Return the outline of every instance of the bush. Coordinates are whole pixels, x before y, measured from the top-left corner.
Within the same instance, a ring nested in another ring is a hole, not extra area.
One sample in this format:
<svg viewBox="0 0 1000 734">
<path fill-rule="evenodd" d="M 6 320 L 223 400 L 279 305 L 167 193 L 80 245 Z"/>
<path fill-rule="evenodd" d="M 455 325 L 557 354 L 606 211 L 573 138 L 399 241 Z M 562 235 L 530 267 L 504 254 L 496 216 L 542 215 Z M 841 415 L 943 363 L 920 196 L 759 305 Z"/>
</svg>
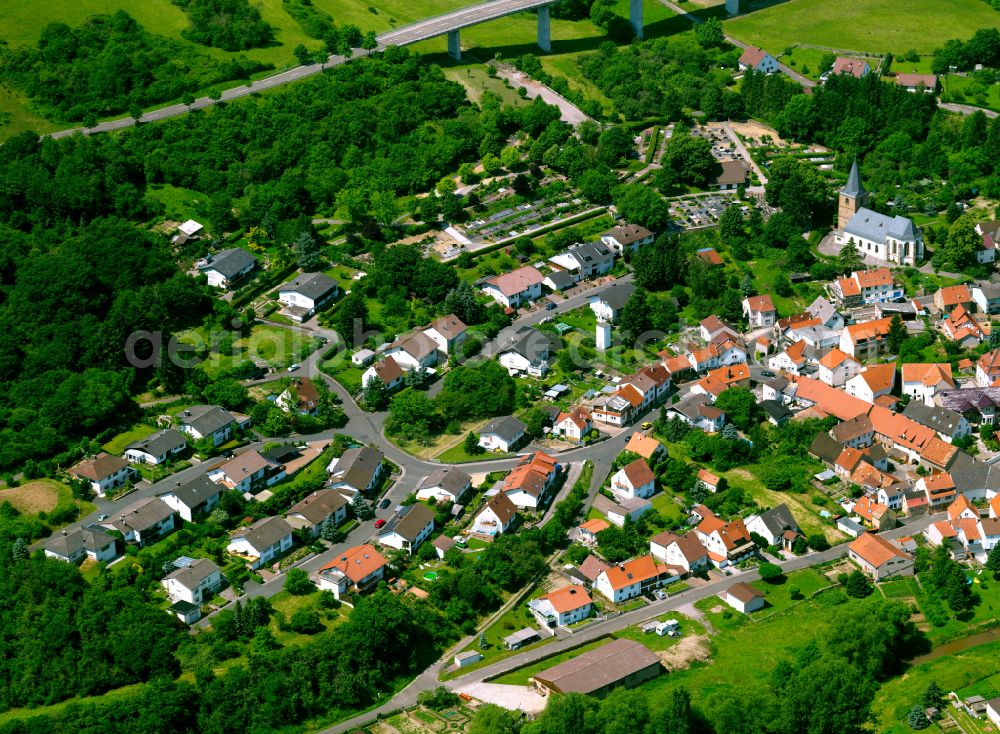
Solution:
<svg viewBox="0 0 1000 734">
<path fill-rule="evenodd" d="M 294 568 L 289 570 L 286 574 L 284 589 L 290 594 L 297 596 L 301 596 L 308 595 L 316 591 L 316 587 L 305 570 L 298 568 Z"/>
<path fill-rule="evenodd" d="M 778 565 L 767 562 L 760 565 L 758 570 L 762 580 L 769 582 L 775 581 L 777 579 L 782 576 L 782 570 Z"/>
<path fill-rule="evenodd" d="M 303 634 L 314 634 L 323 631 L 324 627 L 316 611 L 302 608 L 295 611 L 292 615 L 288 624 L 288 628 L 293 631 Z"/>
</svg>

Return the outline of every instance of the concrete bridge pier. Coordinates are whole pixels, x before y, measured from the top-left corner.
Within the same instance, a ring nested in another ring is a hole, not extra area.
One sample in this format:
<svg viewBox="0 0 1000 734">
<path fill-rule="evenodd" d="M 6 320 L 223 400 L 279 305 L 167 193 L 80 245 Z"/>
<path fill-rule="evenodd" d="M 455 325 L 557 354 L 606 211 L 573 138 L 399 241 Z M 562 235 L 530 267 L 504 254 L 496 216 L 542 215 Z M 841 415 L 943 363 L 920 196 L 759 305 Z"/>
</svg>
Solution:
<svg viewBox="0 0 1000 734">
<path fill-rule="evenodd" d="M 726 10 L 729 15 L 739 15 L 739 0 L 726 0 Z"/>
<path fill-rule="evenodd" d="M 550 21 L 550 6 L 546 5 L 538 8 L 537 13 L 537 44 L 543 51 L 547 53 L 551 52 Z"/>
<path fill-rule="evenodd" d="M 630 0 L 630 24 L 637 39 L 643 39 L 643 0 Z"/>
<path fill-rule="evenodd" d="M 448 44 L 448 54 L 456 60 L 461 60 L 460 31 L 456 29 L 448 32 L 447 36 Z"/>
</svg>

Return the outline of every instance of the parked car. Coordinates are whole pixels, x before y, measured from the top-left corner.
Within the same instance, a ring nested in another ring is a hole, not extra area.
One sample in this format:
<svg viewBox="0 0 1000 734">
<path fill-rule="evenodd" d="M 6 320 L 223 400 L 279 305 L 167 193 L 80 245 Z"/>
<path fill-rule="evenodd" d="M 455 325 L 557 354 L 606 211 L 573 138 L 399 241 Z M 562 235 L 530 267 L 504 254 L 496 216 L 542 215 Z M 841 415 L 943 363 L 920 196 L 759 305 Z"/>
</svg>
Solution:
<svg viewBox="0 0 1000 734">
<path fill-rule="evenodd" d="M 653 426 L 652 422 L 642 422 L 641 427 L 644 431 L 645 430 L 651 429 Z"/>
<path fill-rule="evenodd" d="M 557 306 L 557 304 L 553 302 L 549 302 L 545 305 L 546 310 L 555 310 Z"/>
<path fill-rule="evenodd" d="M 382 527 L 386 524 L 386 520 L 381 518 L 379 518 L 375 523 L 375 528 L 378 529 Z"/>
<path fill-rule="evenodd" d="M 775 377 L 776 375 L 773 371 L 767 370 L 762 370 L 761 373 L 762 377 L 771 378 Z"/>
<path fill-rule="evenodd" d="M 292 372 L 297 371 L 300 367 L 299 363 L 295 363 L 291 365 L 287 368 L 287 372 Z"/>
<path fill-rule="evenodd" d="M 666 592 L 661 589 L 654 590 L 654 595 L 657 599 L 662 600 L 666 598 L 667 596 Z"/>
<path fill-rule="evenodd" d="M 110 515 L 106 514 L 101 514 L 97 517 L 98 522 L 103 522 L 108 520 Z"/>
<path fill-rule="evenodd" d="M 380 509 L 384 509 L 388 508 L 391 503 L 391 502 L 390 498 L 386 497 L 380 502 L 379 507 Z"/>
</svg>

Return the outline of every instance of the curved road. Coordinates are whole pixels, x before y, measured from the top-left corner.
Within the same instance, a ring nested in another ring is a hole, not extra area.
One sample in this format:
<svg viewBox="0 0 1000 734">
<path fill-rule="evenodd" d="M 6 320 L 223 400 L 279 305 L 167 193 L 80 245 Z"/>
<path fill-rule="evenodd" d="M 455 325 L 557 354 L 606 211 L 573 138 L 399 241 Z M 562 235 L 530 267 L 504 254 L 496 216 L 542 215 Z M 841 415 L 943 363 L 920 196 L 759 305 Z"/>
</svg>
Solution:
<svg viewBox="0 0 1000 734">
<path fill-rule="evenodd" d="M 555 0 L 493 0 L 425 19 L 412 24 L 388 31 L 376 37 L 377 45 L 375 51 L 385 50 L 388 46 L 404 46 L 446 34 L 452 31 L 497 19 L 516 13 L 552 4 Z M 338 54 L 330 55 L 324 63 L 296 66 L 276 74 L 223 91 L 219 101 L 228 101 L 305 78 L 321 72 L 329 67 L 343 64 L 351 58 L 368 55 L 374 51 L 354 48 L 349 58 Z M 57 138 L 69 136 L 79 132 L 85 134 L 100 133 L 133 126 L 139 122 L 151 122 L 181 115 L 216 104 L 216 100 L 200 96 L 192 105 L 176 104 L 144 112 L 138 119 L 126 117 L 100 123 L 92 128 L 77 127 L 53 133 L 49 137 Z"/>
</svg>

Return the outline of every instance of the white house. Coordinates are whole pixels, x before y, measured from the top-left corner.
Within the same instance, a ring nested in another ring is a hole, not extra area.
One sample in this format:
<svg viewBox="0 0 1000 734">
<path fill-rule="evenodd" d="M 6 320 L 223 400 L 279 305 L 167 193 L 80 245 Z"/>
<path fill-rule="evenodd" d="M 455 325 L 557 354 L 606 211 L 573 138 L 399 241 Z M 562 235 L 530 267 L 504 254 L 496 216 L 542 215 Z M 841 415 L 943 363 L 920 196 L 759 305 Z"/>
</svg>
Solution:
<svg viewBox="0 0 1000 734">
<path fill-rule="evenodd" d="M 862 366 L 860 362 L 850 355 L 842 351 L 838 348 L 834 348 L 818 360 L 818 371 L 817 376 L 820 381 L 833 387 L 842 387 L 852 378 L 862 371 Z"/>
<path fill-rule="evenodd" d="M 600 293 L 590 298 L 590 308 L 595 314 L 598 320 L 607 323 L 614 323 L 620 316 L 622 311 L 634 292 L 634 286 L 631 282 L 621 283 L 617 282 L 606 288 Z"/>
<path fill-rule="evenodd" d="M 679 574 L 670 570 L 666 566 L 658 565 L 652 555 L 645 555 L 617 565 L 606 568 L 599 573 L 594 583 L 593 588 L 614 603 L 621 603 L 679 578 Z"/>
<path fill-rule="evenodd" d="M 99 523 L 104 527 L 116 530 L 122 534 L 125 542 L 144 546 L 157 540 L 175 529 L 176 511 L 159 498 L 149 498 L 136 501 L 121 510 L 118 510 L 106 520 Z"/>
<path fill-rule="evenodd" d="M 517 308 L 526 303 L 536 300 L 542 296 L 542 288 L 543 276 L 537 269 L 531 266 L 525 266 L 514 271 L 493 277 L 484 282 L 482 290 L 500 304 L 510 308 Z"/>
<path fill-rule="evenodd" d="M 580 408 L 576 408 L 570 412 L 560 412 L 553 425 L 553 434 L 572 441 L 580 442 L 593 426 L 589 412 Z"/>
<path fill-rule="evenodd" d="M 849 395 L 858 398 L 866 402 L 873 403 L 877 397 L 890 394 L 895 386 L 896 370 L 896 364 L 892 362 L 883 364 L 871 365 L 847 381 L 844 391 Z"/>
<path fill-rule="evenodd" d="M 284 307 L 285 313 L 295 321 L 306 321 L 317 311 L 337 297 L 340 291 L 339 284 L 333 279 L 323 273 L 302 273 L 300 275 L 279 287 L 278 300 Z"/>
<path fill-rule="evenodd" d="M 261 519 L 249 526 L 237 530 L 231 537 L 227 548 L 228 552 L 244 559 L 252 569 L 259 569 L 291 549 L 293 544 L 293 532 L 291 526 L 281 517 L 272 516 Z"/>
<path fill-rule="evenodd" d="M 517 517 L 517 508 L 504 493 L 500 492 L 492 497 L 478 514 L 474 518 L 470 530 L 472 534 L 492 537 L 501 534 L 509 529 Z"/>
<path fill-rule="evenodd" d="M 284 411 L 288 413 L 296 413 L 302 415 L 316 415 L 319 410 L 321 398 L 316 386 L 309 377 L 293 378 L 289 387 L 282 392 L 276 399 L 275 404 Z"/>
<path fill-rule="evenodd" d="M 751 328 L 771 327 L 777 319 L 777 313 L 770 295 L 759 295 L 745 298 L 742 303 L 743 315 Z"/>
<path fill-rule="evenodd" d="M 894 543 L 878 535 L 866 533 L 857 538 L 848 545 L 848 555 L 851 560 L 858 564 L 862 571 L 877 581 L 894 576 L 903 575 L 914 575 L 914 559 Z"/>
<path fill-rule="evenodd" d="M 348 502 L 340 492 L 332 489 L 321 489 L 312 492 L 301 500 L 290 507 L 285 514 L 285 519 L 292 528 L 307 530 L 312 537 L 319 537 L 323 524 L 329 521 L 338 526 L 347 519 Z"/>
<path fill-rule="evenodd" d="M 97 496 L 102 497 L 109 491 L 123 486 L 138 474 L 124 459 L 101 451 L 97 455 L 82 460 L 68 469 L 68 473 L 74 478 L 88 483 Z"/>
<path fill-rule="evenodd" d="M 748 584 L 743 582 L 737 582 L 719 595 L 729 605 L 744 614 L 759 610 L 765 606 L 765 595 L 760 591 Z"/>
<path fill-rule="evenodd" d="M 777 60 L 767 52 L 759 48 L 752 46 L 747 46 L 741 55 L 738 62 L 739 66 L 742 70 L 751 70 L 768 74 L 776 72 L 779 68 Z"/>
<path fill-rule="evenodd" d="M 526 434 L 526 425 L 518 419 L 512 416 L 502 416 L 492 420 L 480 429 L 478 445 L 488 451 L 494 451 L 504 453 L 510 453 L 514 447 L 520 443 Z"/>
<path fill-rule="evenodd" d="M 183 600 L 193 604 L 201 604 L 212 598 L 222 585 L 225 580 L 219 567 L 209 559 L 199 558 L 177 568 L 162 579 L 161 583 L 171 601 Z"/>
<path fill-rule="evenodd" d="M 538 450 L 533 454 L 522 456 L 519 462 L 510 472 L 504 480 L 501 491 L 520 509 L 538 510 L 547 504 L 551 497 L 553 488 L 560 474 L 559 464 L 554 458 Z"/>
<path fill-rule="evenodd" d="M 541 378 L 548 372 L 552 357 L 562 346 L 561 339 L 554 333 L 534 329 L 530 329 L 516 341 L 500 349 L 498 356 L 498 360 L 508 371 L 512 375 L 525 375 Z"/>
<path fill-rule="evenodd" d="M 230 413 L 219 406 L 207 405 L 195 405 L 182 411 L 175 416 L 178 430 L 189 435 L 194 439 L 211 438 L 215 447 L 219 446 L 231 438 L 235 429 L 249 424 L 249 419 L 245 418 L 240 422 Z"/>
<path fill-rule="evenodd" d="M 471 487 L 471 476 L 465 472 L 455 467 L 447 467 L 436 470 L 426 477 L 417 485 L 416 496 L 418 500 L 424 500 L 433 499 L 438 502 L 443 501 L 459 503 Z"/>
<path fill-rule="evenodd" d="M 97 525 L 89 525 L 55 532 L 44 543 L 44 552 L 47 557 L 76 564 L 86 556 L 98 562 L 109 562 L 118 556 L 118 552 L 116 538 L 104 528 Z"/>
<path fill-rule="evenodd" d="M 404 382 L 405 374 L 400 365 L 393 356 L 388 356 L 369 366 L 362 375 L 361 381 L 362 387 L 367 387 L 370 382 L 376 378 L 380 379 L 387 389 L 391 391 L 401 386 Z"/>
<path fill-rule="evenodd" d="M 605 242 L 600 242 L 576 244 L 565 251 L 550 258 L 549 262 L 557 268 L 569 273 L 577 281 L 604 274 L 609 272 L 614 268 L 615 252 Z"/>
<path fill-rule="evenodd" d="M 558 626 L 563 627 L 590 617 L 592 606 L 592 599 L 584 589 L 578 586 L 572 585 L 557 589 L 542 597 L 529 601 L 528 608 L 542 626 L 552 628 Z"/>
<path fill-rule="evenodd" d="M 422 368 L 429 369 L 437 364 L 439 354 L 438 345 L 432 338 L 423 332 L 416 332 L 399 339 L 388 346 L 385 351 L 385 355 L 390 356 L 396 361 L 404 372 Z"/>
<path fill-rule="evenodd" d="M 807 313 L 813 318 L 819 320 L 824 327 L 836 330 L 843 328 L 845 321 L 843 316 L 839 313 L 834 305 L 828 300 L 822 296 L 818 296 L 807 309 Z"/>
<path fill-rule="evenodd" d="M 182 434 L 174 429 L 166 429 L 152 434 L 129 444 L 125 448 L 123 455 L 127 462 L 156 465 L 164 463 L 184 452 L 187 446 L 187 442 Z"/>
<path fill-rule="evenodd" d="M 202 474 L 187 483 L 176 482 L 174 487 L 157 495 L 160 499 L 175 511 L 187 522 L 192 522 L 195 518 L 210 513 L 218 504 L 224 491 L 220 485 L 214 482 L 206 475 Z"/>
<path fill-rule="evenodd" d="M 463 344 L 467 336 L 467 327 L 455 314 L 449 314 L 436 320 L 423 330 L 423 333 L 435 343 L 439 352 L 439 359 L 446 359 L 448 355 L 455 353 Z"/>
<path fill-rule="evenodd" d="M 942 390 L 956 388 L 950 363 L 909 363 L 902 365 L 902 394 L 908 396 L 914 401 L 923 403 L 928 406 L 934 405 L 934 396 Z"/>
<path fill-rule="evenodd" d="M 1000 286 L 987 283 L 973 286 L 972 291 L 972 297 L 977 307 L 978 312 L 984 314 L 995 314 L 1000 313 Z"/>
<path fill-rule="evenodd" d="M 337 599 L 345 599 L 350 593 L 366 591 L 378 583 L 384 576 L 384 572 L 388 562 L 376 548 L 369 544 L 364 544 L 346 550 L 322 568 L 318 575 L 318 589 L 323 590 L 331 590 Z"/>
<path fill-rule="evenodd" d="M 650 552 L 654 558 L 668 565 L 682 568 L 687 573 L 696 573 L 710 567 L 710 561 L 706 550 L 699 540 L 696 532 L 690 531 L 683 535 L 676 535 L 668 530 L 653 536 L 650 540 Z"/>
<path fill-rule="evenodd" d="M 412 554 L 419 546 L 434 531 L 435 513 L 422 503 L 416 503 L 402 507 L 398 512 L 378 533 L 378 542 L 382 545 L 394 548 L 398 550 L 405 550 Z"/>
<path fill-rule="evenodd" d="M 244 280 L 257 266 L 257 259 L 247 251 L 240 248 L 231 248 L 218 253 L 209 255 L 197 265 L 198 270 L 205 275 L 209 286 L 231 290 Z"/>
<path fill-rule="evenodd" d="M 211 480 L 230 489 L 244 493 L 262 486 L 271 486 L 286 477 L 284 466 L 265 457 L 255 450 L 250 450 L 234 457 L 209 474 Z"/>
<path fill-rule="evenodd" d="M 357 447 L 346 450 L 341 457 L 332 459 L 326 470 L 330 475 L 330 487 L 341 492 L 350 500 L 358 493 L 367 495 L 374 491 L 384 476 L 383 453 L 371 447 Z"/>
<path fill-rule="evenodd" d="M 745 526 L 748 532 L 758 534 L 766 540 L 769 546 L 776 546 L 790 549 L 795 537 L 801 535 L 801 530 L 786 504 L 783 503 L 775 507 L 747 517 L 745 521 Z"/>
<path fill-rule="evenodd" d="M 605 514 L 609 522 L 619 527 L 624 527 L 626 520 L 637 522 L 643 515 L 652 510 L 652 503 L 646 498 L 623 496 L 616 502 L 603 495 L 598 495 L 595 499 L 593 505 L 594 509 Z"/>
<path fill-rule="evenodd" d="M 640 457 L 619 469 L 611 478 L 611 492 L 620 497 L 647 498 L 655 494 L 655 476 L 646 461 Z"/>
<path fill-rule="evenodd" d="M 804 340 L 799 340 L 787 347 L 782 351 L 768 360 L 768 367 L 772 370 L 798 375 L 809 363 L 805 355 L 806 343 Z"/>
<path fill-rule="evenodd" d="M 627 249 L 635 253 L 641 247 L 652 243 L 656 236 L 649 230 L 639 225 L 633 224 L 622 224 L 601 235 L 601 241 L 619 253 Z"/>
</svg>

